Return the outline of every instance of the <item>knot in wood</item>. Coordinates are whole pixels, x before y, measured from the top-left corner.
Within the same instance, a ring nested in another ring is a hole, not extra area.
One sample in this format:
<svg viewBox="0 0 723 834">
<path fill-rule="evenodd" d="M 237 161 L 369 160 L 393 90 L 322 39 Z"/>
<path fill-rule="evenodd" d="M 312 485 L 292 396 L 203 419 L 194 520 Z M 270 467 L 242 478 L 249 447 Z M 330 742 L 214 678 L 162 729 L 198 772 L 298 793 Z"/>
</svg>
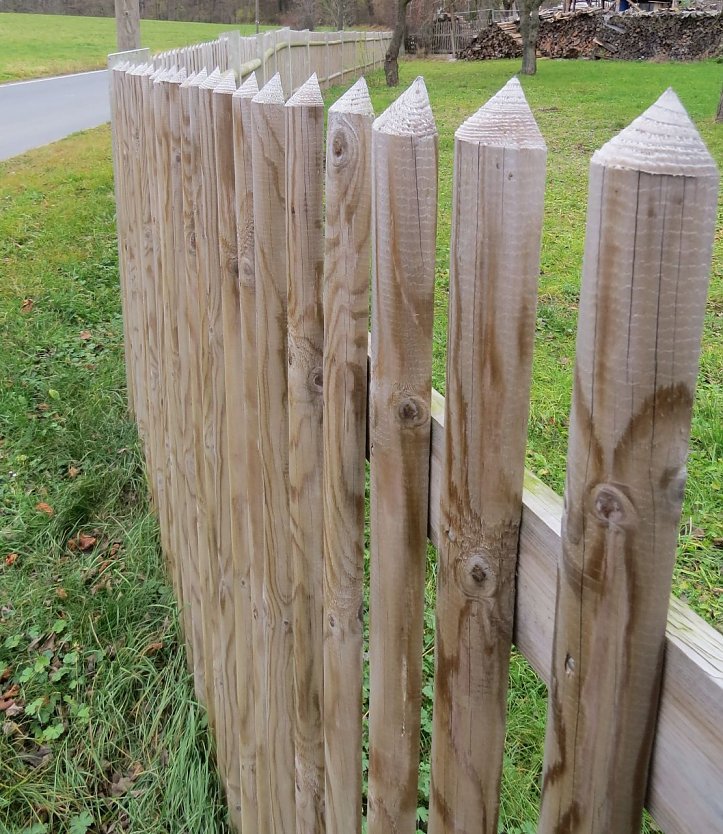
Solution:
<svg viewBox="0 0 723 834">
<path fill-rule="evenodd" d="M 229 276 L 236 281 L 238 278 L 239 270 L 238 257 L 235 255 L 229 255 L 226 261 L 226 265 Z"/>
<path fill-rule="evenodd" d="M 196 236 L 195 231 L 192 231 L 189 236 L 189 242 L 188 240 L 189 249 L 191 253 L 196 253 Z"/>
<path fill-rule="evenodd" d="M 309 388 L 314 393 L 323 393 L 323 368 L 320 366 L 315 366 L 308 373 L 307 379 Z"/>
<path fill-rule="evenodd" d="M 425 424 L 429 418 L 429 409 L 420 397 L 412 395 L 395 397 L 394 408 L 398 422 L 403 428 L 416 428 Z"/>
<path fill-rule="evenodd" d="M 592 491 L 592 511 L 597 520 L 606 526 L 627 527 L 634 522 L 636 514 L 632 503 L 619 486 L 605 483 L 594 487 Z"/>
<path fill-rule="evenodd" d="M 332 137 L 331 148 L 332 163 L 334 167 L 339 168 L 346 166 L 349 161 L 349 144 L 346 132 L 342 129 L 337 129 Z"/>
<path fill-rule="evenodd" d="M 239 275 L 240 280 L 243 285 L 249 287 L 253 287 L 255 282 L 255 273 L 252 261 L 247 257 L 243 257 L 240 264 Z"/>
<path fill-rule="evenodd" d="M 466 597 L 473 599 L 486 598 L 494 595 L 497 587 L 497 569 L 492 563 L 487 552 L 480 550 L 463 555 L 457 561 L 455 567 L 457 582 Z"/>
<path fill-rule="evenodd" d="M 575 670 L 575 661 L 573 657 L 568 653 L 565 658 L 564 666 L 566 675 L 570 676 L 574 674 Z"/>
</svg>

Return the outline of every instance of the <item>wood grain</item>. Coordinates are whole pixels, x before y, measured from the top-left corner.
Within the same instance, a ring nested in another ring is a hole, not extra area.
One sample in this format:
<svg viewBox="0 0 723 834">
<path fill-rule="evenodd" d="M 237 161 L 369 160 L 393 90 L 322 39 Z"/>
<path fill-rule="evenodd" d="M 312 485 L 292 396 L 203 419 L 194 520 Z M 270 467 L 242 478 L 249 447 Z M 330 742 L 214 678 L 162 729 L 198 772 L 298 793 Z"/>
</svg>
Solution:
<svg viewBox="0 0 723 834">
<path fill-rule="evenodd" d="M 593 156 L 570 434 L 561 557 L 559 567 L 540 832 L 635 832 L 640 829 L 661 679 L 666 618 L 686 471 L 685 465 L 710 262 L 718 182 L 716 167 L 673 91 L 668 91 L 646 112 Z"/>
<path fill-rule="evenodd" d="M 370 397 L 371 488 L 370 701 L 369 834 L 392 834 L 415 831 L 418 781 L 422 646 L 429 462 L 433 296 L 437 202 L 437 135 L 423 79 L 419 78 L 374 122 L 372 135 L 373 201 L 372 351 Z"/>
<path fill-rule="evenodd" d="M 198 260 L 200 256 L 196 232 L 196 218 L 200 209 L 200 135 L 198 105 L 198 88 L 207 76 L 205 70 L 190 76 L 181 86 L 182 119 L 181 124 L 182 148 L 183 214 L 185 264 L 184 283 L 186 298 L 186 328 L 190 347 L 189 360 L 190 411 L 189 416 L 194 447 L 187 454 L 188 483 L 192 485 L 195 511 L 194 568 L 198 584 L 193 586 L 198 598 L 196 604 L 201 613 L 202 653 L 199 663 L 194 663 L 195 694 L 205 703 L 211 724 L 214 724 L 215 710 L 213 696 L 213 633 L 210 610 L 211 598 L 208 590 L 210 554 L 207 527 L 205 472 L 203 448 L 203 379 L 201 371 L 201 315 L 199 269 Z"/>
<path fill-rule="evenodd" d="M 256 312 L 256 282 L 254 244 L 251 100 L 259 90 L 256 78 L 252 73 L 233 95 L 233 118 L 237 237 L 238 241 L 241 354 L 240 376 L 243 393 L 243 407 L 241 429 L 244 441 L 244 467 L 239 473 L 239 490 L 246 503 L 247 542 L 251 608 L 251 635 L 253 647 L 253 666 L 250 674 L 245 669 L 238 683 L 253 692 L 256 775 L 257 825 L 260 832 L 270 830 L 270 809 L 265 700 L 263 696 L 265 675 L 265 639 L 263 589 L 264 565 L 263 532 L 263 498 L 261 465 L 258 443 L 258 416 Z"/>
<path fill-rule="evenodd" d="M 293 575 L 289 524 L 287 358 L 287 295 L 285 181 L 285 122 L 283 90 L 277 73 L 252 100 L 253 191 L 256 269 L 259 448 L 261 457 L 264 503 L 264 585 L 266 670 L 262 696 L 265 700 L 269 806 L 271 814 L 269 834 L 292 834 L 295 830 L 293 646 L 292 613 Z"/>
<path fill-rule="evenodd" d="M 434 708 L 429 832 L 435 834 L 497 833 L 499 797 L 505 729 L 507 682 L 513 620 L 516 558 L 521 507 L 545 179 L 545 145 L 516 78 L 456 130 L 446 384 L 446 454 L 441 491 L 441 536 L 437 585 Z"/>
<path fill-rule="evenodd" d="M 226 460 L 222 499 L 227 505 L 229 557 L 222 562 L 219 574 L 218 601 L 219 611 L 226 626 L 222 666 L 228 697 L 228 725 L 218 730 L 226 735 L 224 743 L 228 752 L 225 784 L 232 823 L 237 830 L 249 831 L 256 824 L 255 789 L 255 758 L 250 736 L 253 725 L 253 698 L 247 698 L 247 688 L 239 686 L 239 671 L 252 669 L 251 618 L 245 509 L 235 475 L 244 465 L 243 439 L 239 429 L 239 419 L 243 410 L 243 394 L 238 375 L 241 360 L 240 317 L 238 282 L 238 253 L 236 227 L 232 94 L 237 90 L 234 73 L 231 69 L 222 76 L 211 97 L 211 109 L 214 144 L 218 229 L 219 285 L 224 368 L 222 393 L 226 422 L 222 428 L 225 438 L 222 447 Z"/>
<path fill-rule="evenodd" d="M 294 637 L 296 830 L 301 834 L 320 834 L 325 831 L 324 798 L 323 674 L 323 446 L 322 417 L 324 321 L 322 299 L 323 257 L 323 148 L 324 104 L 315 74 L 308 79 L 286 103 L 286 245 L 288 302 L 289 507 L 293 572 L 293 629 Z"/>
<path fill-rule="evenodd" d="M 323 370 L 324 385 L 323 450 L 324 464 L 324 714 L 326 827 L 329 834 L 361 834 L 362 748 L 362 683 L 365 457 L 367 410 L 367 364 L 371 207 L 371 130 L 373 111 L 366 83 L 362 78 L 329 109 L 327 135 L 324 317 L 325 321 Z"/>
</svg>

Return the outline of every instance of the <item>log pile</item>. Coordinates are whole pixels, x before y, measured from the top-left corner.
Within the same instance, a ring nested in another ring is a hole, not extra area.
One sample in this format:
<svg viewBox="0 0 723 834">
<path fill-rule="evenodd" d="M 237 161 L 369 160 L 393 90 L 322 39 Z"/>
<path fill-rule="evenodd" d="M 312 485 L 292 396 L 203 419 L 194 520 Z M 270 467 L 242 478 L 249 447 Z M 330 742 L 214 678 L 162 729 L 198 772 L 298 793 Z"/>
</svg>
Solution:
<svg viewBox="0 0 723 834">
<path fill-rule="evenodd" d="M 723 56 L 723 14 L 702 12 L 640 13 L 630 12 L 612 15 L 599 9 L 586 10 L 578 12 L 541 17 L 538 44 L 538 55 L 552 58 L 614 58 L 626 60 L 698 60 Z M 510 35 L 495 25 L 483 30 L 459 56 L 468 59 L 511 58 L 521 56 L 521 48 Z"/>
</svg>

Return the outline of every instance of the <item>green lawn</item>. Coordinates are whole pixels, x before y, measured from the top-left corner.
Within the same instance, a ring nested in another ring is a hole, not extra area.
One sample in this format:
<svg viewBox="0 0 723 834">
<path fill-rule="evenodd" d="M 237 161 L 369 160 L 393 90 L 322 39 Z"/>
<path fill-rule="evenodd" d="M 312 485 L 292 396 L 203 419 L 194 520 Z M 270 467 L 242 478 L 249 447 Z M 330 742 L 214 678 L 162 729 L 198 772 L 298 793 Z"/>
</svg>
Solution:
<svg viewBox="0 0 723 834">
<path fill-rule="evenodd" d="M 114 18 L 107 18 L 7 13 L 0 13 L 0 82 L 56 75 L 105 67 L 108 53 L 116 51 L 116 31 Z M 233 26 L 229 24 L 216 24 L 168 21 L 142 20 L 141 25 L 141 43 L 155 52 L 217 38 L 220 33 L 237 27 L 245 36 L 255 33 L 254 25 Z"/>
<path fill-rule="evenodd" d="M 226 830 L 203 713 L 193 702 L 191 685 L 179 643 L 176 611 L 159 556 L 157 527 L 149 507 L 136 431 L 126 417 L 111 164 L 107 128 L 102 128 L 0 164 L 0 534 L 0 692 L 19 706 L 0 717 L 0 834 L 103 832 L 129 821 L 133 834 L 209 834 Z M 673 65 L 543 61 L 536 77 L 522 81 L 549 147 L 548 182 L 530 428 L 528 466 L 559 491 L 562 486 L 590 154 L 673 84 L 720 165 L 723 161 L 723 127 L 713 124 L 721 70 L 717 64 Z M 723 626 L 720 572 L 723 534 L 723 212 L 718 224 L 675 588 L 707 621 Z M 440 197 L 434 357 L 435 385 L 443 391 L 453 131 L 517 70 L 517 62 L 462 63 L 410 62 L 401 66 L 402 85 L 424 74 L 440 131 Z M 533 833 L 545 719 L 545 691 L 521 658 L 514 656 L 501 823 L 508 834 Z M 431 550 L 425 664 L 428 687 L 432 668 L 434 554 Z M 394 96 L 378 73 L 369 80 L 377 114 Z M 426 689 L 422 742 L 427 759 L 432 706 Z M 420 820 L 428 794 L 428 769 L 423 763 Z"/>
</svg>

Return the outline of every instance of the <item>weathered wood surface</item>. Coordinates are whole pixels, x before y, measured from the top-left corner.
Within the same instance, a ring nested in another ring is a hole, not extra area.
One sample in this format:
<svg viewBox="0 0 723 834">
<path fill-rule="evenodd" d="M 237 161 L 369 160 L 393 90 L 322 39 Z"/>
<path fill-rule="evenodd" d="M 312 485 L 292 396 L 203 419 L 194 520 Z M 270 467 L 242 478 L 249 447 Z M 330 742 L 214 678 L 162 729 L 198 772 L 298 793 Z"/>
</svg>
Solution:
<svg viewBox="0 0 723 834">
<path fill-rule="evenodd" d="M 223 453 L 226 458 L 226 474 L 221 495 L 228 512 L 228 558 L 220 560 L 219 582 L 217 602 L 222 620 L 227 623 L 221 663 L 229 702 L 228 725 L 218 730 L 225 735 L 225 744 L 228 754 L 225 783 L 231 820 L 236 829 L 247 831 L 256 824 L 255 793 L 255 761 L 251 734 L 253 726 L 253 698 L 248 699 L 246 682 L 239 686 L 239 671 L 252 669 L 251 620 L 245 509 L 236 474 L 244 467 L 243 438 L 238 428 L 243 409 L 243 396 L 237 377 L 241 361 L 240 318 L 238 283 L 238 253 L 236 227 L 232 96 L 236 89 L 234 71 L 223 73 L 211 96 L 211 110 L 214 145 L 218 232 L 219 286 L 223 355 L 223 390 L 218 396 L 223 399 L 225 410 Z"/>
<path fill-rule="evenodd" d="M 116 36 L 118 51 L 136 50 L 140 48 L 140 0 L 115 0 Z"/>
<path fill-rule="evenodd" d="M 209 609 L 209 599 L 206 589 L 209 558 L 205 508 L 205 478 L 203 464 L 203 428 L 202 381 L 200 361 L 200 326 L 198 272 L 198 255 L 195 225 L 195 217 L 198 211 L 199 170 L 199 144 L 197 106 L 198 86 L 206 77 L 205 71 L 199 74 L 191 74 L 181 85 L 180 94 L 181 116 L 181 161 L 184 270 L 178 277 L 183 287 L 185 322 L 179 327 L 187 333 L 188 357 L 181 357 L 182 364 L 187 362 L 189 394 L 186 404 L 190 446 L 186 448 L 184 463 L 190 494 L 190 533 L 192 588 L 192 607 L 200 612 L 200 650 L 198 658 L 194 657 L 194 686 L 196 695 L 213 714 L 212 697 L 212 683 L 213 639 Z"/>
<path fill-rule="evenodd" d="M 373 110 L 365 80 L 361 79 L 329 109 L 327 134 L 324 331 L 324 414 L 323 427 L 324 465 L 324 662 L 325 796 L 327 834 L 361 834 L 362 750 L 362 680 L 365 465 L 367 410 L 367 359 L 370 249 L 371 235 L 371 130 Z"/>
<path fill-rule="evenodd" d="M 267 744 L 266 739 L 266 700 L 263 696 L 266 660 L 263 591 L 264 568 L 263 525 L 263 497 L 261 463 L 258 444 L 258 412 L 256 312 L 256 286 L 253 213 L 252 130 L 251 99 L 259 92 L 256 77 L 252 73 L 233 95 L 233 120 L 238 254 L 241 352 L 240 383 L 243 393 L 243 407 L 241 429 L 244 439 L 244 468 L 238 473 L 240 493 L 245 496 L 246 510 L 248 562 L 252 618 L 253 667 L 250 676 L 247 670 L 240 670 L 239 686 L 246 686 L 253 691 L 256 774 L 257 825 L 258 832 L 270 831 L 271 821 Z"/>
<path fill-rule="evenodd" d="M 323 148 L 324 104 L 315 74 L 286 102 L 286 224 L 288 313 L 289 504 L 293 572 L 293 630 L 294 636 L 296 831 L 300 834 L 320 834 L 325 830 L 324 797 L 323 660 L 323 451 L 322 416 L 324 326 L 322 301 L 323 255 Z"/>
<path fill-rule="evenodd" d="M 717 203 L 718 171 L 674 92 L 669 90 L 643 115 L 594 155 L 590 170 L 590 193 L 570 431 L 565 511 L 557 597 L 540 826 L 540 832 L 637 832 L 640 826 L 657 711 L 666 618 L 686 473 L 685 469 Z"/>
<path fill-rule="evenodd" d="M 293 572 L 289 525 L 287 359 L 287 287 L 285 203 L 285 126 L 284 97 L 280 79 L 277 74 L 260 91 L 251 102 L 257 321 L 258 403 L 258 439 L 261 458 L 264 502 L 264 612 L 266 660 L 265 679 L 261 697 L 265 700 L 269 806 L 271 814 L 270 834 L 290 834 L 295 831 L 293 643 L 292 618 Z"/>
<path fill-rule="evenodd" d="M 428 497 L 433 297 L 437 204 L 437 133 L 423 80 L 419 78 L 374 122 L 372 134 L 373 220 L 372 345 L 370 397 L 371 501 L 371 562 L 369 834 L 392 834 L 415 831 L 418 781 L 422 643 Z"/>
<path fill-rule="evenodd" d="M 194 373 L 198 399 L 194 406 L 194 432 L 196 439 L 196 464 L 199 541 L 199 560 L 202 582 L 204 625 L 204 676 L 206 691 L 206 707 L 211 727 L 215 729 L 217 716 L 215 677 L 215 659 L 217 655 L 216 608 L 214 595 L 217 556 L 212 529 L 213 494 L 210 490 L 207 471 L 205 399 L 210 395 L 205 391 L 210 382 L 207 375 L 208 327 L 205 274 L 209 248 L 205 232 L 206 219 L 203 181 L 204 165 L 202 151 L 203 118 L 201 108 L 201 86 L 208 81 L 208 73 L 204 69 L 194 77 L 189 87 L 193 163 L 192 180 L 193 229 L 190 244 L 195 253 L 196 269 L 192 284 L 196 302 L 190 310 L 197 335 Z"/>
<path fill-rule="evenodd" d="M 516 556 L 520 523 L 545 181 L 545 145 L 517 79 L 512 80 L 455 132 L 455 145 L 446 390 L 446 450 L 441 499 L 441 536 L 437 584 L 434 707 L 429 831 L 433 834 L 497 834 L 499 798 L 505 730 L 507 682 L 513 623 Z"/>
</svg>

